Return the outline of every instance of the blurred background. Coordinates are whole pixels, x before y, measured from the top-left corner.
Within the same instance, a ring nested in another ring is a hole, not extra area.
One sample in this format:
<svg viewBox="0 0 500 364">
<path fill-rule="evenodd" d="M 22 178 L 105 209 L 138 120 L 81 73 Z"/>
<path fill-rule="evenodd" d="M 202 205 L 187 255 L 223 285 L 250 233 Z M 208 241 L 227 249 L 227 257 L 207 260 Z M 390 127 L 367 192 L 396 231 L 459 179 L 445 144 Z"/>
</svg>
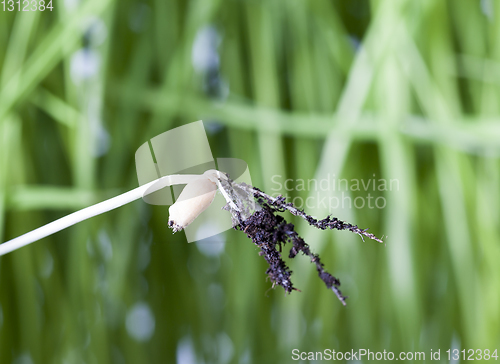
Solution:
<svg viewBox="0 0 500 364">
<path fill-rule="evenodd" d="M 149 0 L 53 0 L 53 11 L 9 11 L 0 7 L 0 241 L 6 241 L 79 209 L 137 187 L 134 155 L 137 148 L 151 138 L 174 127 L 203 119 L 214 158 L 240 158 L 248 164 L 254 185 L 271 194 L 284 193 L 297 202 L 313 197 L 307 211 L 320 219 L 330 214 L 385 237 L 383 245 L 344 231 L 319 231 L 284 213 L 325 264 L 326 269 L 341 280 L 343 293 L 349 296 L 345 308 L 324 285 L 306 256 L 288 260 L 295 286 L 302 290 L 285 297 L 282 287 L 271 289 L 265 273 L 267 266 L 257 247 L 241 232 L 228 231 L 211 242 L 187 244 L 184 234 L 173 235 L 167 227 L 168 208 L 138 201 L 79 224 L 0 258 L 0 363 L 292 363 L 292 350 L 308 351 L 365 349 L 375 351 L 410 352 L 440 350 L 444 360 L 448 349 L 500 349 L 500 247 L 499 243 L 500 167 L 500 5 L 496 1 L 408 0 L 291 0 Z M 348 188 L 299 188 L 300 180 L 347 179 Z M 323 204 L 336 198 L 358 198 L 358 206 Z M 377 189 L 352 188 L 354 181 L 373 181 Z M 378 207 L 363 205 L 369 194 L 379 199 Z M 397 188 L 379 188 L 380 181 L 397 181 Z"/>
</svg>

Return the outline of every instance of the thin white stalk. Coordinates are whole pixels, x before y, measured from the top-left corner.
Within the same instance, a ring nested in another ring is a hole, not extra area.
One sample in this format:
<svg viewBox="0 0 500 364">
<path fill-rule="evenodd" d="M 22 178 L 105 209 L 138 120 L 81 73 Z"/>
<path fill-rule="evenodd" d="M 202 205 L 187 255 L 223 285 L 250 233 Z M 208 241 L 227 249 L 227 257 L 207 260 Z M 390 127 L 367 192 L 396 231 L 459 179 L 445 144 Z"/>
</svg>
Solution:
<svg viewBox="0 0 500 364">
<path fill-rule="evenodd" d="M 69 227 L 77 223 L 127 204 L 165 187 L 173 185 L 186 184 L 196 179 L 200 178 L 204 175 L 169 175 L 153 181 L 127 192 L 107 200 L 75 212 L 61 218 L 50 223 L 4 243 L 0 245 L 0 256 L 8 253 Z"/>
</svg>

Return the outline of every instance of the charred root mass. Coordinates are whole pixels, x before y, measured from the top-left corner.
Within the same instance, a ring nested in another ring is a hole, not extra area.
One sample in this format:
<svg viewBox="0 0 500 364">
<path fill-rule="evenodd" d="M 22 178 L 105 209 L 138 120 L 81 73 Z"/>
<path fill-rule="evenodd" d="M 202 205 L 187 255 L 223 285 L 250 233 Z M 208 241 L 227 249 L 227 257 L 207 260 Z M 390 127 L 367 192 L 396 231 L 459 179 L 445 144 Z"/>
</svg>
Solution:
<svg viewBox="0 0 500 364">
<path fill-rule="evenodd" d="M 362 239 L 366 237 L 382 243 L 382 240 L 355 225 L 344 222 L 334 217 L 329 216 L 321 220 L 317 220 L 292 204 L 286 202 L 283 196 L 273 197 L 252 186 L 241 183 L 235 183 L 229 179 L 223 182 L 222 186 L 237 209 L 232 208 L 229 203 L 224 208 L 232 213 L 234 229 L 243 231 L 260 249 L 259 254 L 264 257 L 269 266 L 266 272 L 274 285 L 281 285 L 288 294 L 298 289 L 294 287 L 290 278 L 292 273 L 282 258 L 283 247 L 288 244 L 290 246 L 289 258 L 294 258 L 301 252 L 308 257 L 315 266 L 319 276 L 326 286 L 334 292 L 344 306 L 346 298 L 339 289 L 340 281 L 325 270 L 319 256 L 311 252 L 309 245 L 300 237 L 294 229 L 294 225 L 288 222 L 278 213 L 287 211 L 306 220 L 310 225 L 322 230 L 330 229 L 343 230 L 348 230 L 359 235 Z M 256 202 L 256 211 L 250 211 L 251 202 Z"/>
<path fill-rule="evenodd" d="M 283 260 L 281 256 L 282 246 L 288 243 L 292 245 L 288 257 L 293 258 L 300 252 L 308 256 L 315 265 L 321 280 L 325 283 L 328 288 L 333 290 L 341 302 L 345 305 L 345 297 L 338 288 L 340 285 L 340 281 L 325 270 L 318 255 L 312 253 L 308 245 L 304 241 L 296 232 L 293 224 L 289 223 L 282 217 L 276 214 L 276 210 L 267 205 L 263 205 L 261 210 L 257 211 L 251 216 L 240 224 L 236 229 L 243 230 L 246 234 L 261 250 L 259 254 L 263 256 L 269 265 L 269 267 L 266 271 L 274 285 L 280 285 L 289 293 L 293 290 L 298 290 L 294 287 L 290 277 L 292 272 Z"/>
</svg>

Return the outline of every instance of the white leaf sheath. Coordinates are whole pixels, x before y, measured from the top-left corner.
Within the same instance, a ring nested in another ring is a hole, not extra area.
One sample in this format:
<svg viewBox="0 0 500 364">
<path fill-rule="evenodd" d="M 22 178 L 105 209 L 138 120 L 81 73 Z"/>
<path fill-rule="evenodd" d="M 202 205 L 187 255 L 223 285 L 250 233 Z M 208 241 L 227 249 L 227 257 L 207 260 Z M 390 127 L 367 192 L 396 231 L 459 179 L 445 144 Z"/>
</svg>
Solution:
<svg viewBox="0 0 500 364">
<path fill-rule="evenodd" d="M 183 229 L 195 220 L 197 216 L 210 206 L 215 196 L 217 189 L 217 185 L 208 178 L 200 178 L 188 183 L 184 188 L 176 202 L 169 208 L 169 226 L 173 228 L 174 233 Z"/>
<path fill-rule="evenodd" d="M 169 186 L 183 184 L 187 184 L 176 203 L 170 207 L 170 226 L 176 231 L 180 230 L 188 225 L 211 204 L 215 196 L 217 186 L 228 203 L 236 210 L 238 209 L 220 183 L 220 179 L 228 179 L 225 174 L 216 170 L 208 170 L 202 175 L 168 175 L 140 186 L 132 190 L 104 201 L 72 213 L 52 222 L 18 237 L 10 240 L 0 245 L 0 256 L 8 253 L 62 230 L 79 222 L 112 210 Z"/>
</svg>

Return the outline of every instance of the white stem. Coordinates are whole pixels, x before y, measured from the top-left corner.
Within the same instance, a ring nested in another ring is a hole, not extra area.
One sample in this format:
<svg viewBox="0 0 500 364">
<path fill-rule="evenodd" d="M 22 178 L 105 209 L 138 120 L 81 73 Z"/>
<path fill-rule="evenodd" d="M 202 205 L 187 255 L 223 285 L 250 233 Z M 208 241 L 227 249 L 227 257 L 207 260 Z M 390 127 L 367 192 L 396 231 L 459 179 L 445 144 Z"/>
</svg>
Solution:
<svg viewBox="0 0 500 364">
<path fill-rule="evenodd" d="M 207 175 L 210 180 L 216 184 L 219 189 L 219 190 L 227 202 L 228 202 L 232 209 L 237 210 L 235 211 L 240 211 L 238 207 L 235 204 L 224 188 L 221 183 L 222 178 L 223 179 L 227 181 L 228 178 L 227 175 L 217 170 L 209 170 L 204 173 L 204 175 Z"/>
<path fill-rule="evenodd" d="M 50 223 L 4 243 L 0 245 L 0 256 L 27 245 L 57 232 L 82 221 L 114 209 L 136 200 L 146 195 L 159 190 L 167 186 L 182 184 L 186 184 L 194 180 L 202 177 L 202 175 L 172 175 L 165 176 L 122 194 L 107 200 L 75 212 L 61 218 Z"/>
</svg>

